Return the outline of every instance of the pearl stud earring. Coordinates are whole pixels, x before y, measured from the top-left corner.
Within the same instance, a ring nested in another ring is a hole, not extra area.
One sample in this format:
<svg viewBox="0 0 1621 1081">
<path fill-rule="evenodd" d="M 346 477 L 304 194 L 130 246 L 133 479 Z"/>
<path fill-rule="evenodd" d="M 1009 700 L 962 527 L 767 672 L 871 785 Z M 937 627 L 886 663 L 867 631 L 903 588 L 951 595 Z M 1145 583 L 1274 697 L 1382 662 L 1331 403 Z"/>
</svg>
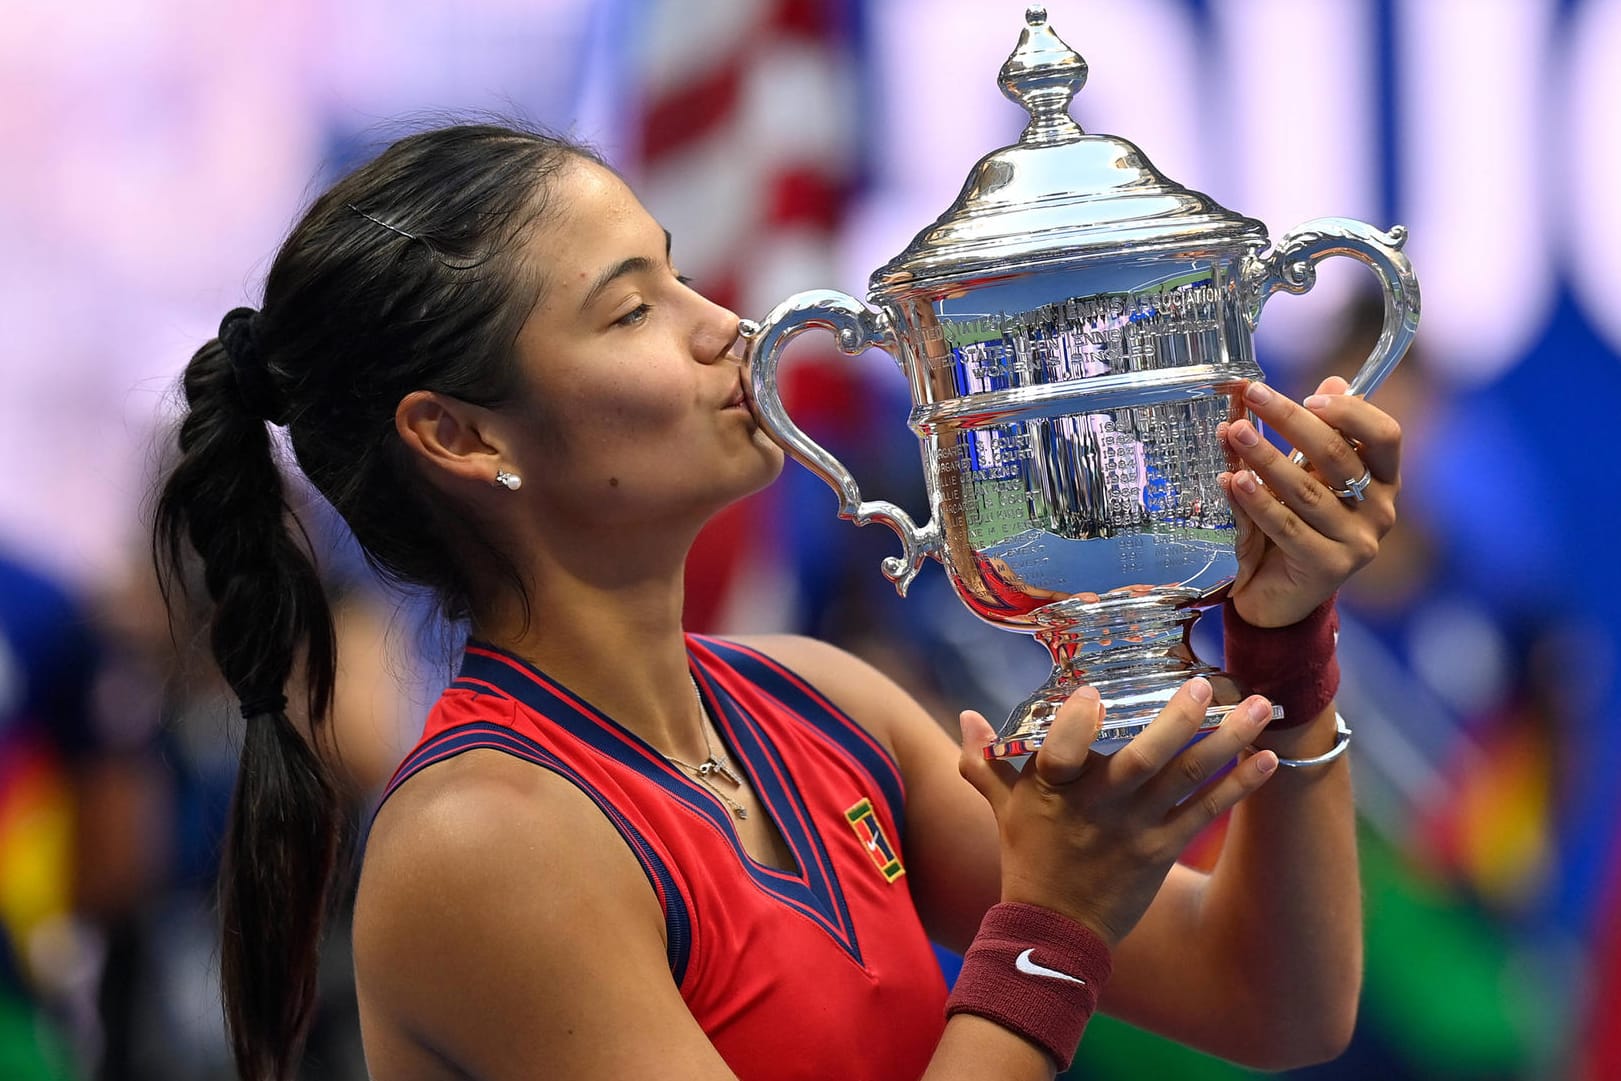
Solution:
<svg viewBox="0 0 1621 1081">
<path fill-rule="evenodd" d="M 510 491 L 516 491 L 521 487 L 522 481 L 521 477 L 516 474 L 500 469 L 493 480 L 496 485 L 504 487 Z"/>
</svg>

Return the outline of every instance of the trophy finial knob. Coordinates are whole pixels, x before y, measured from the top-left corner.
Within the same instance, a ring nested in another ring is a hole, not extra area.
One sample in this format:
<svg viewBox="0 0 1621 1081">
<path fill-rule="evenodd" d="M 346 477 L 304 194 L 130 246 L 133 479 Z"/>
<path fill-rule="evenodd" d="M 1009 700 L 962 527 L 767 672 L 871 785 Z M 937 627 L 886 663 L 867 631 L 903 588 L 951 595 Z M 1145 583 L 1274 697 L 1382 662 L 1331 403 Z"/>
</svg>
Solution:
<svg viewBox="0 0 1621 1081">
<path fill-rule="evenodd" d="M 1017 46 L 1001 69 L 998 80 L 1004 94 L 1027 110 L 1031 119 L 1019 141 L 1024 144 L 1046 145 L 1069 141 L 1085 133 L 1069 114 L 1069 106 L 1075 94 L 1084 86 L 1089 71 L 1085 60 L 1065 43 L 1048 25 L 1046 7 L 1032 6 L 1025 11 L 1025 25 Z"/>
</svg>

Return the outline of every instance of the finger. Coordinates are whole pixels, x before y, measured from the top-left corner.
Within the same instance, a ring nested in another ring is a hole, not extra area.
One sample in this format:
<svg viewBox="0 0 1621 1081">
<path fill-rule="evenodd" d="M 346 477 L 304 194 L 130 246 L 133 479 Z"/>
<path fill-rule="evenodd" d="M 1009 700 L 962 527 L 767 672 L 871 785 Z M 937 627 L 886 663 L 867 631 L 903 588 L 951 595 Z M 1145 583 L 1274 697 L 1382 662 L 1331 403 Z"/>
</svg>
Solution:
<svg viewBox="0 0 1621 1081">
<path fill-rule="evenodd" d="M 1249 469 L 1236 471 L 1233 485 L 1240 495 L 1239 504 L 1251 513 L 1258 526 L 1272 535 L 1257 509 L 1261 500 L 1257 496 L 1283 503 L 1309 527 L 1309 531 L 1342 541 L 1347 539 L 1358 527 L 1351 512 L 1325 482 L 1301 465 L 1297 465 L 1264 438 L 1250 422 L 1241 419 L 1231 425 L 1230 436 Z M 1265 493 L 1255 492 L 1253 476 L 1265 485 Z M 1346 447 L 1352 461 L 1357 460 L 1343 438 L 1336 434 L 1335 438 Z M 1362 467 L 1357 464 L 1355 477 L 1361 477 Z"/>
<path fill-rule="evenodd" d="M 1250 516 L 1256 529 L 1295 566 L 1333 569 L 1337 567 L 1346 575 L 1373 556 L 1364 552 L 1372 535 L 1354 525 L 1341 526 L 1335 534 L 1328 534 L 1309 522 L 1273 494 L 1252 471 L 1245 470 L 1234 475 L 1230 493 L 1234 506 Z M 1351 511 L 1341 511 L 1346 519 L 1353 516 Z"/>
<path fill-rule="evenodd" d="M 1275 774 L 1278 762 L 1276 754 L 1268 749 L 1247 756 L 1233 770 L 1173 808 L 1166 820 L 1180 835 L 1179 846 L 1184 845 L 1221 815 L 1257 789 Z"/>
<path fill-rule="evenodd" d="M 1187 745 L 1204 721 L 1213 693 L 1210 683 L 1201 677 L 1184 683 L 1150 724 L 1138 735 L 1112 756 L 1109 765 L 1109 779 L 1128 789 L 1133 789 L 1148 783 Z"/>
<path fill-rule="evenodd" d="M 1319 392 L 1305 399 L 1304 408 L 1358 444 L 1360 460 L 1378 481 L 1393 483 L 1399 479 L 1402 433 L 1399 422 L 1363 397 L 1323 392 L 1319 387 Z"/>
<path fill-rule="evenodd" d="M 1315 478 L 1293 462 L 1301 478 L 1308 478 L 1315 483 L 1298 482 L 1302 498 L 1315 502 L 1325 493 L 1361 478 L 1367 468 L 1357 449 L 1340 430 L 1309 409 L 1259 383 L 1250 383 L 1245 390 L 1245 403 L 1264 421 L 1270 425 L 1315 468 Z M 1234 424 L 1233 434 L 1241 453 L 1252 448 L 1268 461 L 1288 458 L 1260 440 L 1246 431 L 1247 422 Z M 1272 475 L 1261 473 L 1286 501 L 1291 494 L 1282 487 L 1283 478 L 1274 486 Z M 1251 454 L 1244 454 L 1245 460 L 1254 467 L 1258 465 Z"/>
<path fill-rule="evenodd" d="M 985 759 L 984 751 L 996 738 L 995 730 L 983 716 L 976 711 L 968 710 L 960 714 L 961 734 L 959 772 L 987 801 L 998 817 L 1018 776 L 1018 771 L 1006 761 Z"/>
<path fill-rule="evenodd" d="M 1260 696 L 1251 696 L 1229 712 L 1218 727 L 1184 749 L 1143 790 L 1152 798 L 1160 801 L 1167 811 L 1196 791 L 1236 758 L 1250 745 L 1272 719 L 1272 704 Z"/>
<path fill-rule="evenodd" d="M 1256 527 L 1252 518 L 1236 498 L 1232 489 L 1236 478 L 1235 473 L 1225 472 L 1218 475 L 1218 483 L 1232 510 L 1236 529 L 1235 552 L 1241 567 L 1240 576 L 1244 575 L 1244 568 L 1253 566 L 1261 553 L 1258 546 L 1264 546 L 1265 536 Z"/>
<path fill-rule="evenodd" d="M 1099 692 L 1091 686 L 1082 686 L 1070 695 L 1060 707 L 1035 757 L 1034 766 L 1037 776 L 1048 785 L 1063 786 L 1078 779 L 1090 756 L 1090 749 L 1098 734 L 1104 711 Z"/>
</svg>

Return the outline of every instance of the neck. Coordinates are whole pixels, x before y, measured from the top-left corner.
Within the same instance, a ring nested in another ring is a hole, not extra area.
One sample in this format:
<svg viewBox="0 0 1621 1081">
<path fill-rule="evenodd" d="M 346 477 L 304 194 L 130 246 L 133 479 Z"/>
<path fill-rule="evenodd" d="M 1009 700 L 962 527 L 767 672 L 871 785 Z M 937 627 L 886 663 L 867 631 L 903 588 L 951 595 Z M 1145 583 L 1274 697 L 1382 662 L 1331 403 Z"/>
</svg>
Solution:
<svg viewBox="0 0 1621 1081">
<path fill-rule="evenodd" d="M 525 574 L 530 601 L 527 620 L 517 592 L 507 588 L 477 608 L 473 634 L 529 661 L 657 749 L 690 761 L 700 761 L 707 755 L 698 703 L 691 680 L 682 625 L 683 563 L 679 558 L 635 563 L 608 559 L 563 561 L 536 556 Z"/>
</svg>

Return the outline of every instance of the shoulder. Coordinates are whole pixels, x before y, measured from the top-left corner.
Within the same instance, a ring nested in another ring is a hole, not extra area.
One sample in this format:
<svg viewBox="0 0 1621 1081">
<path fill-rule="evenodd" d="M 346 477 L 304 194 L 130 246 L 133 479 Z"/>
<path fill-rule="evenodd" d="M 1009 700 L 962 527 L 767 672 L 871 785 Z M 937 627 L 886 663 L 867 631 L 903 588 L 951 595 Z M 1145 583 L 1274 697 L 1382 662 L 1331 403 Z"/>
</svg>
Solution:
<svg viewBox="0 0 1621 1081">
<path fill-rule="evenodd" d="M 407 779 L 381 808 L 368 839 L 361 885 L 373 887 L 374 901 L 385 901 L 399 879 L 445 878 L 440 895 L 450 899 L 476 881 L 555 873 L 555 869 L 589 866 L 596 871 L 613 874 L 621 864 L 634 873 L 637 866 L 622 845 L 603 846 L 603 841 L 617 837 L 617 831 L 591 797 L 567 776 L 497 750 L 477 749 L 452 757 Z M 622 853 L 624 860 L 605 858 L 604 848 Z"/>
<path fill-rule="evenodd" d="M 816 688 L 900 760 L 907 745 L 921 731 L 939 732 L 939 725 L 920 702 L 891 676 L 847 651 L 817 639 L 791 635 L 736 636 L 730 640 L 761 653 L 789 669 Z"/>
<path fill-rule="evenodd" d="M 882 677 L 868 664 L 848 651 L 811 637 L 787 634 L 729 636 L 726 640 L 759 652 L 787 667 L 819 686 L 832 686 L 869 675 Z"/>
<path fill-rule="evenodd" d="M 476 749 L 410 778 L 383 808 L 367 850 L 354 915 L 354 970 L 369 1058 L 376 1064 L 434 1061 L 459 1077 L 593 1079 L 629 1076 L 657 1055 L 667 1062 L 696 1061 L 703 1067 L 671 1068 L 669 1076 L 720 1076 L 723 1068 L 687 1010 L 671 973 L 659 900 L 631 853 L 591 798 L 560 775 L 493 751 Z"/>
<path fill-rule="evenodd" d="M 490 966 L 504 964 L 515 947 L 546 953 L 593 921 L 598 934 L 663 937 L 661 906 L 632 854 L 593 799 L 563 776 L 494 750 L 474 750 L 440 763 L 406 780 L 379 812 L 367 845 L 354 917 L 355 970 L 370 999 L 405 1017 L 431 1017 L 443 1008 L 442 991 Z"/>
<path fill-rule="evenodd" d="M 578 814 L 568 791 L 573 787 L 566 778 L 499 751 L 480 749 L 458 754 L 408 777 L 380 808 L 367 844 L 366 867 L 385 860 L 396 850 L 433 854 L 448 858 L 461 858 L 485 845 L 498 843 L 540 819 L 553 820 Z M 476 829 L 476 839 L 467 833 Z"/>
</svg>

